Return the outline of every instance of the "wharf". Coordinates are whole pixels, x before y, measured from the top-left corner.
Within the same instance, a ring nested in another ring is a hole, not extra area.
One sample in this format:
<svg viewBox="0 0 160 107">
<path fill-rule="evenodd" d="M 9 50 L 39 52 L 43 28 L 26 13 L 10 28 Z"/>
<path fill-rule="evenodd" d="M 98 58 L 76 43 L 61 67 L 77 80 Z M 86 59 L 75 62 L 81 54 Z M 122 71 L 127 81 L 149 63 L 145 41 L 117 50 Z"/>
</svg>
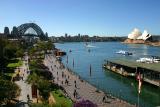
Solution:
<svg viewBox="0 0 160 107">
<path fill-rule="evenodd" d="M 124 76 L 129 77 L 135 77 L 136 79 L 136 75 L 141 74 L 141 79 L 142 77 L 143 81 L 156 86 L 160 87 L 160 63 L 151 63 L 149 64 L 145 63 L 141 63 L 137 62 L 124 59 L 113 59 L 109 61 L 107 61 L 105 62 L 104 67 L 105 68 L 117 73 Z"/>
<path fill-rule="evenodd" d="M 120 59 L 122 58 L 118 59 L 114 59 L 110 61 L 117 63 L 131 67 L 135 67 L 133 68 L 137 67 L 149 69 L 155 71 L 160 72 L 160 63 L 148 63 L 150 64 L 146 63 L 142 63 L 138 62 L 125 59 Z"/>
</svg>

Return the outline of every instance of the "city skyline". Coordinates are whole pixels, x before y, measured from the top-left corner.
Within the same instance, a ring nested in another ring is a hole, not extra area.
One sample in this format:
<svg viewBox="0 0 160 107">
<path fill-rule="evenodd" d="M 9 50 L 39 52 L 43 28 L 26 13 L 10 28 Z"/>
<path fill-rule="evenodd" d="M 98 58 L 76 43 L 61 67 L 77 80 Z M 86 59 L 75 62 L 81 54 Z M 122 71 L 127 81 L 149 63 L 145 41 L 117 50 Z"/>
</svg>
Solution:
<svg viewBox="0 0 160 107">
<path fill-rule="evenodd" d="M 37 1 L 29 0 L 28 1 L 16 0 L 13 3 L 9 0 L 0 0 L 1 5 L 0 14 L 1 12 L 0 19 L 0 32 L 3 33 L 5 26 L 9 26 L 11 32 L 12 26 L 18 26 L 24 23 L 34 22 L 40 26 L 44 32 L 48 32 L 49 36 L 61 36 L 67 33 L 70 35 L 76 35 L 79 33 L 83 35 L 87 34 L 87 35 L 91 36 L 95 35 L 102 36 L 108 36 L 106 35 L 113 36 L 126 36 L 136 27 L 142 31 L 146 29 L 149 33 L 154 34 L 160 34 L 160 15 L 158 14 L 160 10 L 159 6 L 160 2 L 159 0 L 115 0 L 75 0 L 46 0 L 48 1 L 41 0 Z"/>
</svg>

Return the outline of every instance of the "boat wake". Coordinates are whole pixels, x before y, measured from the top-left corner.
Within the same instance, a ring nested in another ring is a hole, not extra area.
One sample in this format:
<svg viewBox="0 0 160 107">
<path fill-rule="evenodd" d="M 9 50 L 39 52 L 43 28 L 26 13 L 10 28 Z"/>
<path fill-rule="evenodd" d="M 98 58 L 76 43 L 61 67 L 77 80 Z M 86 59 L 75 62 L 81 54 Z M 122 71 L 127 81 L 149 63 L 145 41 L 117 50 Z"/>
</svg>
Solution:
<svg viewBox="0 0 160 107">
<path fill-rule="evenodd" d="M 86 45 L 86 47 L 91 48 L 93 48 L 97 46 L 90 45 Z"/>
</svg>

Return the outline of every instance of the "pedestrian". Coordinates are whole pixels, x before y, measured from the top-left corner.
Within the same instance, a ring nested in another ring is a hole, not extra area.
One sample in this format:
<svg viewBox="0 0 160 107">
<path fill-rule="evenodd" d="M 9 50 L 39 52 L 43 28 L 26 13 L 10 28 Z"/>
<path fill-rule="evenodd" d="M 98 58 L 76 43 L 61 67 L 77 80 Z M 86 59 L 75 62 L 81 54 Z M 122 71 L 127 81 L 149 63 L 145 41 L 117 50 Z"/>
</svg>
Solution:
<svg viewBox="0 0 160 107">
<path fill-rule="evenodd" d="M 104 94 L 102 101 L 103 102 L 105 103 L 106 102 L 106 98 Z"/>
<path fill-rule="evenodd" d="M 66 78 L 66 83 L 68 86 L 69 82 Z"/>
<path fill-rule="evenodd" d="M 27 94 L 27 98 L 29 102 L 30 99 L 29 94 Z"/>
<path fill-rule="evenodd" d="M 74 82 L 76 85 L 76 80 Z"/>
<path fill-rule="evenodd" d="M 67 84 L 67 79 L 65 79 L 65 84 Z"/>
<path fill-rule="evenodd" d="M 76 98 L 77 94 L 76 90 L 75 89 L 73 94 L 74 98 Z"/>
<path fill-rule="evenodd" d="M 75 83 L 75 88 L 77 88 L 77 85 Z"/>
</svg>

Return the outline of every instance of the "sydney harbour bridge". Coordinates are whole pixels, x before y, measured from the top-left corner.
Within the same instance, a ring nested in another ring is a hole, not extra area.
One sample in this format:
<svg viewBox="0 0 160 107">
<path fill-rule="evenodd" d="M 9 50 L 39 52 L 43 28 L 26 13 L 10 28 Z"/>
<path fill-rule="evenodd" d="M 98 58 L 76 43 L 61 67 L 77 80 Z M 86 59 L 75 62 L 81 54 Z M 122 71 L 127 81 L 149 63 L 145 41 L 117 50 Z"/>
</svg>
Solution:
<svg viewBox="0 0 160 107">
<path fill-rule="evenodd" d="M 24 24 L 23 24 L 17 27 L 19 35 L 24 36 L 36 36 L 42 39 L 44 39 L 49 35 L 45 35 L 41 28 L 36 24 L 34 23 L 26 23 Z"/>
<path fill-rule="evenodd" d="M 33 23 L 25 23 L 23 24 L 19 25 L 21 26 L 15 27 L 14 25 L 13 29 L 10 34 L 8 33 L 9 34 L 5 34 L 5 28 L 4 30 L 4 34 L 10 37 L 17 38 L 17 37 L 20 38 L 24 38 L 22 37 L 26 38 L 26 37 L 30 38 L 37 37 L 41 39 L 47 39 L 48 38 L 48 34 L 46 32 L 44 35 L 44 32 L 42 30 L 37 24 Z"/>
</svg>

